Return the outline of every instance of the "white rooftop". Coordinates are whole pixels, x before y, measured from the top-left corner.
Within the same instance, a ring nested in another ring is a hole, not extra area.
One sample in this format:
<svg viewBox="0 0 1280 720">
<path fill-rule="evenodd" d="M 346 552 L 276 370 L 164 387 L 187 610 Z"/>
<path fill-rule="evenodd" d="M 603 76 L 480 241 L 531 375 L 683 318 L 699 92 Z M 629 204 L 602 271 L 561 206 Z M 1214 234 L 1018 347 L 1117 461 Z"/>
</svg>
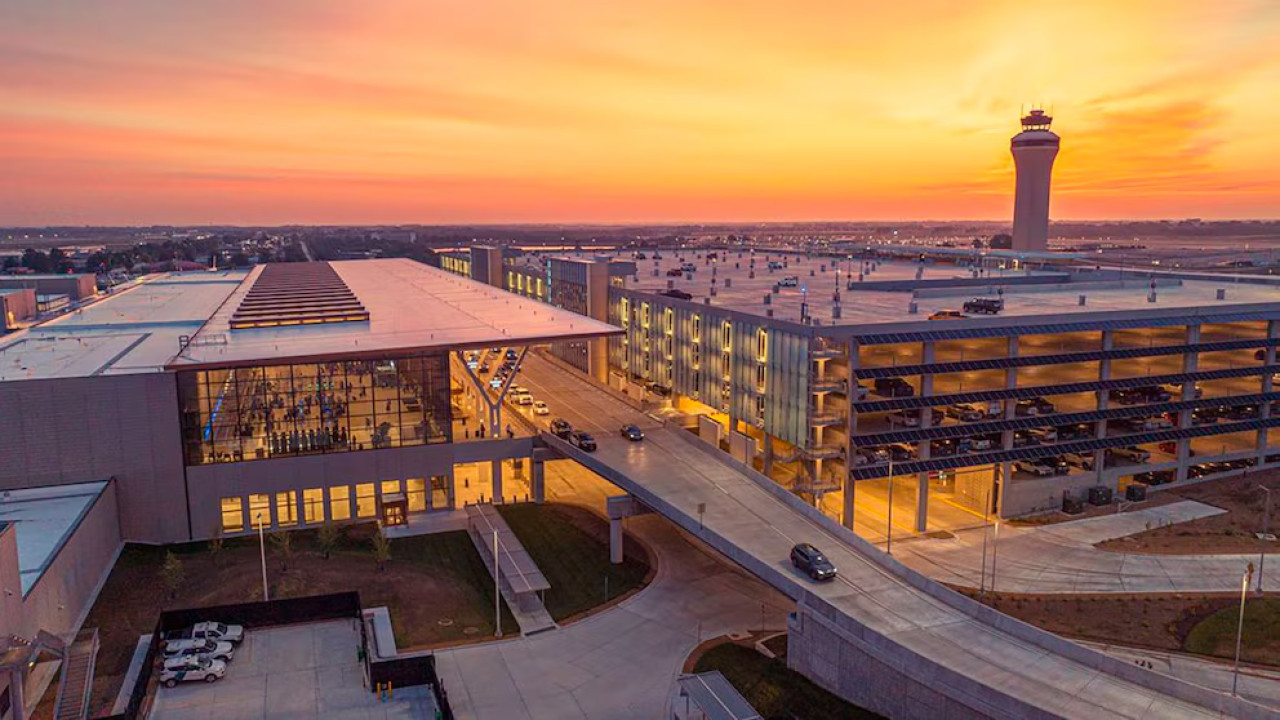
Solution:
<svg viewBox="0 0 1280 720">
<path fill-rule="evenodd" d="M 153 372 L 160 372 L 178 350 L 180 337 L 194 335 L 206 320 L 245 279 L 247 272 L 231 270 L 157 274 L 152 275 L 74 311 L 0 339 L 0 381 Z"/>
<path fill-rule="evenodd" d="M 191 344 L 169 363 L 172 368 L 289 361 L 311 358 L 336 358 L 402 352 L 535 343 L 602 336 L 621 332 L 620 328 L 529 299 L 404 258 L 334 261 L 329 264 L 369 313 L 369 321 L 230 330 L 231 316 L 262 270 L 256 270 L 217 311 L 194 338 Z"/>
<path fill-rule="evenodd" d="M 755 255 L 755 277 L 751 278 L 750 255 L 721 251 L 715 270 L 715 297 L 711 296 L 713 266 L 686 250 L 683 259 L 696 265 L 693 275 L 668 276 L 665 271 L 681 266 L 675 252 L 664 252 L 662 261 L 638 260 L 638 278 L 626 280 L 627 289 L 660 293 L 670 286 L 693 295 L 691 302 L 702 304 L 709 296 L 712 306 L 763 316 L 772 308 L 774 319 L 801 322 L 801 304 L 807 302 L 809 314 L 824 326 L 924 322 L 935 310 L 960 309 L 967 298 L 996 296 L 1001 289 L 1006 305 L 999 318 L 1021 317 L 1031 321 L 1051 322 L 1063 314 L 1152 311 L 1179 308 L 1189 310 L 1226 310 L 1233 305 L 1280 303 L 1280 286 L 1228 277 L 1217 279 L 1159 277 L 1155 303 L 1148 300 L 1151 278 L 1132 273 L 1123 279 L 1092 279 L 1078 274 L 1074 283 L 1065 269 L 1029 270 L 984 269 L 981 278 L 975 279 L 969 268 L 950 264 L 878 261 L 875 270 L 859 279 L 860 261 L 841 260 L 838 278 L 834 258 L 786 255 L 787 268 L 769 271 L 763 252 Z M 1046 285 L 1008 285 L 1007 280 L 1031 276 L 1046 278 Z M 773 295 L 773 286 L 791 275 L 797 279 L 798 287 L 783 287 Z M 929 282 L 939 280 L 973 283 L 957 287 L 929 287 Z M 834 294 L 839 288 L 841 317 L 833 318 Z M 910 289 L 919 268 L 925 287 Z M 1217 290 L 1225 288 L 1225 299 L 1217 299 Z M 1085 295 L 1085 305 L 1078 305 L 1078 296 Z M 917 313 L 909 312 L 914 300 Z"/>
<path fill-rule="evenodd" d="M 61 546 L 74 531 L 83 516 L 107 485 L 106 481 L 68 485 L 0 491 L 0 525 L 12 523 L 15 532 L 20 576 L 24 595 L 28 592 L 55 557 Z"/>
</svg>

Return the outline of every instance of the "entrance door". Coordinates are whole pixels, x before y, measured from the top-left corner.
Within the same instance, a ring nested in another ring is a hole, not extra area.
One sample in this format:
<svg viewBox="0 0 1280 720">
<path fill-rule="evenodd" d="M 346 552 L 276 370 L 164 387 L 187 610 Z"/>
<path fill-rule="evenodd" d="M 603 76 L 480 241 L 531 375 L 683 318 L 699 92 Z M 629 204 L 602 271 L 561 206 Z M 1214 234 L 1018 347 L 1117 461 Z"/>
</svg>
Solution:
<svg viewBox="0 0 1280 720">
<path fill-rule="evenodd" d="M 400 526 L 406 524 L 405 507 L 398 505 L 388 505 L 384 507 L 384 516 L 383 520 L 385 525 L 392 526 Z"/>
</svg>

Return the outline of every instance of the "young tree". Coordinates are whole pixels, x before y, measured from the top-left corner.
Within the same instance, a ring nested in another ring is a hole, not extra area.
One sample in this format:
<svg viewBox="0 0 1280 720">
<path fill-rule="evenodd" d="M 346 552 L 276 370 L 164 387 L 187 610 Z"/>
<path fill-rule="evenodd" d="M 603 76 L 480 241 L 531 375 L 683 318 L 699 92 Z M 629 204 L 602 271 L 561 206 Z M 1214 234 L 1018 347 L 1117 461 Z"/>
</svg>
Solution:
<svg viewBox="0 0 1280 720">
<path fill-rule="evenodd" d="M 288 567 L 288 563 L 292 556 L 293 552 L 292 540 L 293 536 L 291 532 L 287 531 L 280 531 L 270 535 L 271 541 L 281 561 L 281 571 L 287 571 Z"/>
<path fill-rule="evenodd" d="M 165 557 L 162 569 L 163 582 L 169 593 L 169 599 L 172 600 L 176 598 L 176 593 L 181 587 L 185 578 L 185 573 L 182 561 L 171 551 L 167 551 Z"/>
<path fill-rule="evenodd" d="M 379 527 L 377 533 L 372 537 L 371 541 L 373 548 L 373 553 L 378 566 L 379 571 L 384 571 L 386 563 L 392 558 L 390 540 L 384 535 L 383 528 Z"/>
<path fill-rule="evenodd" d="M 330 521 L 326 520 L 317 532 L 317 544 L 321 552 L 324 559 L 329 559 L 332 551 L 336 546 L 341 536 L 341 530 Z"/>
</svg>

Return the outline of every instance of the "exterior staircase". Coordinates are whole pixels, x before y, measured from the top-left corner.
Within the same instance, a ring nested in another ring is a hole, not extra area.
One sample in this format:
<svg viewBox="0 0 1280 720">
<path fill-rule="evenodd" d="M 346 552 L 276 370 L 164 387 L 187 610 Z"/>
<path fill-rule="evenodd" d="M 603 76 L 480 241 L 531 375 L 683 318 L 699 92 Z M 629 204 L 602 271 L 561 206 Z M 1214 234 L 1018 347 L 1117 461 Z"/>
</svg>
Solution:
<svg viewBox="0 0 1280 720">
<path fill-rule="evenodd" d="M 90 708 L 89 704 L 96 657 L 99 647 L 98 631 L 95 627 L 81 630 L 65 651 L 54 717 L 58 720 L 87 720 Z"/>
</svg>

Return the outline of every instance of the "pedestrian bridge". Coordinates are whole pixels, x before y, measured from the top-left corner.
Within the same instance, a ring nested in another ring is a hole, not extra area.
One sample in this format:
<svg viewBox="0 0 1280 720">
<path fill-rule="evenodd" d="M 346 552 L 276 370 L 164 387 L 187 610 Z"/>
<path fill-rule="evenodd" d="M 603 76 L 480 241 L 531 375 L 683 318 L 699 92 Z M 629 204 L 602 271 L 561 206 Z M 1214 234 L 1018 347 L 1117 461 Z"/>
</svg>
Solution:
<svg viewBox="0 0 1280 720">
<path fill-rule="evenodd" d="M 797 611 L 789 622 L 788 662 L 793 668 L 854 703 L 893 718 L 1257 718 L 1279 718 L 1280 712 L 1148 670 L 1084 647 L 991 610 L 906 567 L 759 474 L 681 429 L 646 428 L 647 440 L 633 443 L 617 437 L 598 437 L 599 451 L 588 454 L 549 434 L 541 436 L 547 445 L 589 468 L 797 601 Z M 787 557 L 792 544 L 804 541 L 818 545 L 840 569 L 837 581 L 817 585 L 793 570 Z"/>
</svg>

